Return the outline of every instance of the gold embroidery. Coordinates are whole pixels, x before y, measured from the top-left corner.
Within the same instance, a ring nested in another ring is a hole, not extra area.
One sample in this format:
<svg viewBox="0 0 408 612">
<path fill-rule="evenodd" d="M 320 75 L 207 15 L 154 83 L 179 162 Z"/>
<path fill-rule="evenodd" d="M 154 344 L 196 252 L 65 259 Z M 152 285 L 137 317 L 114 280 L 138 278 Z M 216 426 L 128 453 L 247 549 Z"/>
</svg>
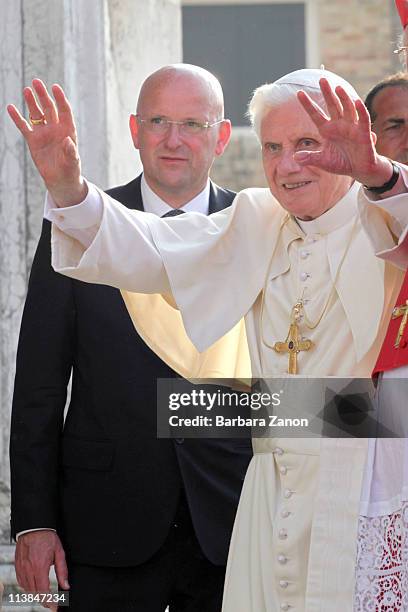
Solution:
<svg viewBox="0 0 408 612">
<path fill-rule="evenodd" d="M 399 348 L 400 342 L 404 332 L 408 319 L 408 300 L 406 300 L 405 305 L 397 306 L 393 309 L 392 320 L 397 318 L 402 317 L 401 323 L 398 332 L 394 345 L 394 348 Z"/>
</svg>

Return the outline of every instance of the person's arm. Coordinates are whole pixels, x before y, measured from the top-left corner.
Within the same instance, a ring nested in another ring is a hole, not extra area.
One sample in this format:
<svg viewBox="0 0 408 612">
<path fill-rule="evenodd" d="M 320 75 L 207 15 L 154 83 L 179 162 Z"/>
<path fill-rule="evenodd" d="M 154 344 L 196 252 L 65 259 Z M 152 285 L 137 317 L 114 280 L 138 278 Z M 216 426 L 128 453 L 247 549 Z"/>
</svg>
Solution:
<svg viewBox="0 0 408 612">
<path fill-rule="evenodd" d="M 130 211 L 106 195 L 96 192 L 94 199 L 97 203 L 93 210 L 87 201 L 88 185 L 82 176 L 75 124 L 70 105 L 62 89 L 57 84 L 52 87 L 53 99 L 42 82 L 35 78 L 32 88 L 25 88 L 24 95 L 30 115 L 35 121 L 34 125 L 27 122 L 14 105 L 7 106 L 9 115 L 26 140 L 34 163 L 43 180 L 55 210 L 52 215 L 53 229 L 53 265 L 56 270 L 82 280 L 107 284 L 123 289 L 149 293 L 170 293 L 169 283 L 159 254 L 152 241 L 146 214 Z M 111 205 L 103 206 L 100 198 L 111 201 Z M 100 227 L 107 226 L 107 231 L 99 232 Z M 131 256 L 134 264 L 129 268 L 128 263 Z M 87 249 L 91 242 L 93 249 Z M 77 270 L 79 261 L 82 266 Z"/>
<path fill-rule="evenodd" d="M 12 120 L 25 139 L 34 163 L 57 207 L 76 205 L 87 196 L 87 186 L 81 174 L 81 164 L 77 146 L 77 137 L 75 123 L 71 107 L 61 87 L 57 85 L 52 86 L 53 100 L 42 81 L 34 78 L 32 88 L 26 87 L 23 93 L 30 117 L 35 120 L 35 124 L 27 122 L 14 105 L 8 105 L 7 110 Z"/>
<path fill-rule="evenodd" d="M 33 262 L 20 332 L 12 410 L 10 442 L 11 478 L 11 531 L 14 539 L 17 533 L 39 528 L 57 529 L 58 501 L 58 484 L 59 444 L 63 426 L 64 410 L 73 357 L 75 310 L 71 280 L 55 273 L 50 266 L 50 222 L 44 221 L 42 233 Z M 19 584 L 28 591 L 34 585 L 40 585 L 43 589 L 48 583 L 49 565 L 55 563 L 61 587 L 66 579 L 66 570 L 62 547 L 57 534 L 52 531 L 42 531 L 20 535 L 16 550 L 16 568 Z"/>
<path fill-rule="evenodd" d="M 405 270 L 408 265 L 408 195 L 403 193 L 380 199 L 374 199 L 368 190 L 361 190 L 359 197 L 359 211 L 362 224 L 370 240 L 374 251 L 377 256 L 388 261 Z M 408 186 L 408 168 L 398 163 L 404 184 Z"/>
<path fill-rule="evenodd" d="M 171 292 L 168 279 L 160 253 L 152 239 L 151 226 L 169 223 L 151 214 L 139 211 L 130 210 L 89 183 L 88 195 L 83 202 L 75 206 L 64 208 L 53 207 L 53 200 L 48 195 L 45 211 L 46 217 L 53 223 L 52 240 L 52 265 L 55 270 L 65 275 L 87 282 L 107 284 L 117 288 L 142 293 L 158 293 L 167 294 Z"/>
<path fill-rule="evenodd" d="M 302 165 L 309 166 L 315 166 L 330 173 L 348 176 L 365 186 L 369 188 L 377 188 L 383 186 L 392 178 L 393 168 L 391 161 L 387 158 L 378 154 L 375 148 L 376 135 L 371 131 L 371 120 L 367 109 L 361 99 L 353 100 L 341 86 L 337 86 L 334 91 L 327 80 L 323 77 L 320 81 L 320 86 L 327 108 L 327 113 L 303 91 L 298 91 L 298 99 L 309 116 L 319 131 L 324 143 L 320 151 L 300 151 L 295 153 L 295 160 Z M 401 175 L 394 185 L 383 194 L 376 195 L 374 199 L 381 199 L 408 192 Z"/>
<path fill-rule="evenodd" d="M 192 213 L 175 218 L 161 219 L 148 213 L 129 210 L 97 189 L 95 198 L 101 202 L 96 208 L 96 220 L 89 211 L 88 196 L 93 199 L 92 188 L 82 179 L 73 116 L 64 94 L 57 85 L 52 88 L 55 100 L 53 102 L 41 81 L 35 80 L 33 86 L 39 98 L 39 104 L 35 103 L 33 92 L 25 89 L 25 97 L 31 116 L 37 120 L 33 126 L 29 125 L 14 106 L 8 106 L 9 114 L 28 144 L 33 161 L 42 177 L 55 206 L 51 237 L 54 269 L 63 274 L 86 282 L 106 284 L 136 293 L 171 294 L 180 310 L 187 335 L 200 352 L 204 351 L 236 325 L 252 306 L 264 282 L 264 270 L 269 252 L 269 240 L 249 240 L 248 227 L 255 228 L 252 233 L 258 236 L 276 231 L 278 220 L 275 214 L 268 215 L 267 221 L 261 211 L 266 207 L 270 209 L 270 193 L 266 197 L 244 193 L 229 210 L 216 213 L 207 217 L 198 213 Z M 246 292 L 242 292 L 242 274 L 247 275 Z M 239 207 L 241 221 L 232 222 L 232 218 Z M 248 199 L 252 202 L 254 208 L 243 205 Z M 36 123 L 42 114 L 46 122 Z M 86 218 L 83 222 L 81 208 Z"/>
<path fill-rule="evenodd" d="M 332 173 L 349 176 L 363 185 L 359 199 L 360 216 L 376 252 L 399 266 L 406 266 L 408 259 L 408 239 L 406 235 L 408 226 L 408 172 L 398 163 L 399 173 L 395 173 L 394 164 L 387 158 L 377 154 L 375 147 L 376 136 L 371 130 L 370 115 L 361 99 L 353 100 L 340 85 L 334 92 L 326 79 L 320 79 L 320 85 L 327 107 L 327 113 L 304 92 L 298 92 L 298 98 L 305 110 L 320 132 L 324 145 L 320 151 L 301 151 L 294 154 L 299 164 L 315 166 Z M 383 193 L 375 193 L 378 188 L 383 188 Z M 395 175 L 397 181 L 392 180 Z"/>
</svg>

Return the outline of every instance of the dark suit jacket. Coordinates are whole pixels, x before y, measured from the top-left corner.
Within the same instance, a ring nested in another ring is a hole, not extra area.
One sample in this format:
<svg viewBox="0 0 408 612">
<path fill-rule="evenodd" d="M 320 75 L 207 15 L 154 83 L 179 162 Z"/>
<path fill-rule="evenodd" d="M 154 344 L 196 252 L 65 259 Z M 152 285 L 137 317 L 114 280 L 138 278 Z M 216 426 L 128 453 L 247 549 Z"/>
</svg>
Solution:
<svg viewBox="0 0 408 612">
<path fill-rule="evenodd" d="M 204 554 L 215 564 L 225 564 L 231 531 L 244 475 L 251 455 L 250 442 L 239 440 L 187 440 L 178 442 L 156 438 L 156 379 L 174 377 L 175 373 L 154 354 L 136 334 L 118 290 L 106 286 L 83 283 L 55 273 L 50 264 L 50 223 L 45 220 L 32 268 L 20 334 L 12 415 L 10 448 L 12 489 L 11 514 L 11 535 L 27 529 L 46 527 L 57 529 L 69 557 L 79 563 L 110 566 L 136 565 L 150 558 L 161 546 L 172 524 L 182 483 L 185 489 L 196 533 Z M 139 177 L 128 184 L 107 192 L 128 207 L 143 210 Z M 231 205 L 235 194 L 211 184 L 210 213 Z M 64 425 L 64 407 L 72 368 L 72 393 Z"/>
</svg>

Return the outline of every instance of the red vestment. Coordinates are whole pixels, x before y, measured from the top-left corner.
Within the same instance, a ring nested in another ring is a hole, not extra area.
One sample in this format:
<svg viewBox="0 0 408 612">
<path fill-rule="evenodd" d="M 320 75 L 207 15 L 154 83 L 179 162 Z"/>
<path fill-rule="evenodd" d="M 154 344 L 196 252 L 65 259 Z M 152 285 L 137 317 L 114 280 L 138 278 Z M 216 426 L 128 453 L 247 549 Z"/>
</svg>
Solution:
<svg viewBox="0 0 408 612">
<path fill-rule="evenodd" d="M 389 370 L 403 366 L 408 364 L 408 323 L 400 339 L 398 347 L 395 346 L 397 337 L 402 321 L 402 316 L 394 318 L 391 318 L 384 341 L 382 346 L 375 366 L 373 371 L 373 375 Z M 407 271 L 399 294 L 396 303 L 395 308 L 405 305 L 408 299 L 408 271 Z"/>
</svg>

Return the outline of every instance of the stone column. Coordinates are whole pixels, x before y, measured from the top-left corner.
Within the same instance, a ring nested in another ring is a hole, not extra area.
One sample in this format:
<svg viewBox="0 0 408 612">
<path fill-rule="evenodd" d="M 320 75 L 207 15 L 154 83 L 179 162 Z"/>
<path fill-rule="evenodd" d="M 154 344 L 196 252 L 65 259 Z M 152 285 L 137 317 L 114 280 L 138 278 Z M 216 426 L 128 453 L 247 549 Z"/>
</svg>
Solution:
<svg viewBox="0 0 408 612">
<path fill-rule="evenodd" d="M 21 311 L 24 301 L 27 273 L 27 213 L 26 204 L 27 186 L 25 178 L 27 173 L 27 161 L 22 141 L 17 131 L 10 129 L 8 117 L 4 110 L 7 101 L 13 101 L 21 107 L 22 101 L 23 50 L 22 43 L 21 3 L 2 3 L 3 17 L 0 21 L 0 39 L 3 43 L 0 47 L 0 132 L 3 136 L 0 140 L 0 298 L 1 305 L 0 332 L 0 543 L 7 541 L 9 517 L 8 500 L 9 475 L 8 470 L 8 451 L 9 417 L 13 378 L 13 368 Z"/>
<path fill-rule="evenodd" d="M 181 61 L 181 17 L 180 0 L 56 0 L 0 0 L 1 13 L 0 26 L 0 179 L 0 292 L 1 312 L 0 335 L 0 546 L 4 564 L 11 558 L 7 549 L 9 521 L 9 485 L 8 446 L 10 411 L 18 333 L 30 267 L 41 226 L 44 191 L 21 137 L 4 110 L 7 102 L 13 102 L 23 109 L 22 88 L 37 75 L 50 85 L 56 81 L 63 86 L 72 104 L 76 118 L 84 175 L 104 188 L 132 179 L 140 170 L 140 160 L 131 143 L 128 127 L 128 115 L 134 111 L 141 83 L 150 72 L 166 63 Z M 2 567 L 0 557 L 0 580 L 9 574 Z"/>
</svg>

